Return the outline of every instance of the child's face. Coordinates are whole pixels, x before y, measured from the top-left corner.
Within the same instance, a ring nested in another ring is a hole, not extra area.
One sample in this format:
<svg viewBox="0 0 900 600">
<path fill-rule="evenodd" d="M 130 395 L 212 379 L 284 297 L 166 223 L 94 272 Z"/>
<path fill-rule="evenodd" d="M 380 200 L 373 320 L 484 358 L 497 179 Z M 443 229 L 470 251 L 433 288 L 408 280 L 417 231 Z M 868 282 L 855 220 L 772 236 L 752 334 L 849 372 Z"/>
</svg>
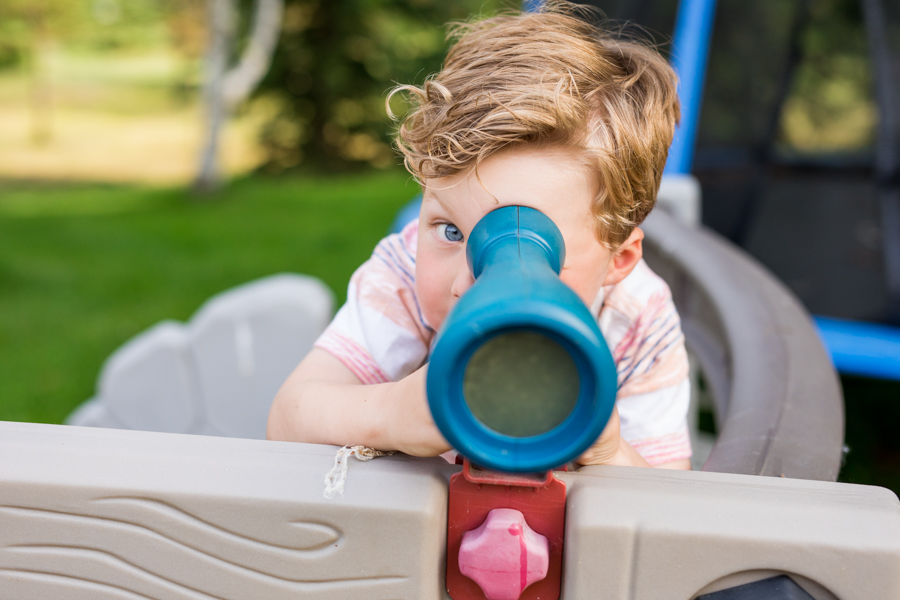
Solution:
<svg viewBox="0 0 900 600">
<path fill-rule="evenodd" d="M 578 160 L 574 150 L 564 148 L 542 149 L 526 147 L 496 153 L 479 164 L 477 177 L 473 169 L 450 176 L 426 180 L 420 220 L 416 264 L 416 286 L 424 316 L 432 327 L 438 329 L 457 300 L 474 283 L 466 262 L 465 246 L 469 235 L 482 216 L 502 206 L 519 205 L 536 208 L 552 219 L 563 235 L 566 248 L 566 259 L 560 277 L 587 305 L 591 305 L 609 273 L 613 255 L 595 236 L 591 205 L 599 190 L 599 181 Z"/>
</svg>

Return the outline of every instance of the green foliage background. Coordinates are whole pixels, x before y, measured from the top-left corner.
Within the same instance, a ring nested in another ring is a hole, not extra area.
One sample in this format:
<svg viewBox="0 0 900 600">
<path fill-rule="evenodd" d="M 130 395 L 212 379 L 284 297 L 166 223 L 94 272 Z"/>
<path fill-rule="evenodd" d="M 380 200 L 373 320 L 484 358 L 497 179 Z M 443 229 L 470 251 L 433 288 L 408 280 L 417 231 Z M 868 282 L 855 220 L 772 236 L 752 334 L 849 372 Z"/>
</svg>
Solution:
<svg viewBox="0 0 900 600">
<path fill-rule="evenodd" d="M 390 145 L 391 126 L 385 111 L 385 100 L 388 90 L 396 83 L 420 83 L 430 74 L 439 70 L 447 47 L 445 23 L 494 13 L 511 3 L 486 0 L 287 0 L 283 30 L 271 70 L 258 93 L 276 101 L 276 109 L 261 134 L 269 156 L 265 171 L 278 172 L 300 166 L 317 171 L 339 171 L 367 166 L 384 167 L 399 162 Z"/>
</svg>

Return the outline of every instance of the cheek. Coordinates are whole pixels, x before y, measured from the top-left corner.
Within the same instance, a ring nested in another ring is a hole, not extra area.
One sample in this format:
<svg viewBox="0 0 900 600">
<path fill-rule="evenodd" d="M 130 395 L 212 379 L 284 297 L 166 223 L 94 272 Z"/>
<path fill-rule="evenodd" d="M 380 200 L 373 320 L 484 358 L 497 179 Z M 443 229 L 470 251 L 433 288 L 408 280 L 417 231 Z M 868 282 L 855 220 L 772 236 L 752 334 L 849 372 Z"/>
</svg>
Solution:
<svg viewBox="0 0 900 600">
<path fill-rule="evenodd" d="M 589 308 L 592 305 L 602 286 L 602 282 L 605 274 L 601 268 L 598 272 L 584 272 L 574 269 L 569 269 L 563 271 L 560 277 L 561 281 L 570 287 Z"/>
<path fill-rule="evenodd" d="M 575 255 L 580 257 L 576 260 L 568 260 L 559 278 L 572 289 L 588 307 L 592 305 L 601 288 L 609 267 L 610 255 L 605 249 L 598 249 L 594 247 L 587 247 L 584 251 Z"/>
<path fill-rule="evenodd" d="M 452 269 L 426 248 L 420 246 L 417 252 L 416 267 L 416 293 L 424 316 L 430 326 L 438 330 L 449 311 L 451 294 L 450 290 L 453 282 L 452 277 Z"/>
</svg>

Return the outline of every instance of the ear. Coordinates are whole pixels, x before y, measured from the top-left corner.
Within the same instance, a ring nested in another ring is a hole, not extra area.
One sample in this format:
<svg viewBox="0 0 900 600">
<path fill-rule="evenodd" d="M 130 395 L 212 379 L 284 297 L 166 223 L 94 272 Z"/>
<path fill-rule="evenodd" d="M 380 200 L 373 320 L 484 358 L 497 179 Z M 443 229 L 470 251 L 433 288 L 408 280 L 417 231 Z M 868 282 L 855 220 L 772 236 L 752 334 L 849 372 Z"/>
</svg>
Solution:
<svg viewBox="0 0 900 600">
<path fill-rule="evenodd" d="M 636 226 L 629 236 L 615 251 L 612 256 L 609 269 L 604 280 L 603 285 L 608 286 L 617 284 L 630 274 L 642 257 L 642 243 L 644 236 L 643 231 Z"/>
</svg>

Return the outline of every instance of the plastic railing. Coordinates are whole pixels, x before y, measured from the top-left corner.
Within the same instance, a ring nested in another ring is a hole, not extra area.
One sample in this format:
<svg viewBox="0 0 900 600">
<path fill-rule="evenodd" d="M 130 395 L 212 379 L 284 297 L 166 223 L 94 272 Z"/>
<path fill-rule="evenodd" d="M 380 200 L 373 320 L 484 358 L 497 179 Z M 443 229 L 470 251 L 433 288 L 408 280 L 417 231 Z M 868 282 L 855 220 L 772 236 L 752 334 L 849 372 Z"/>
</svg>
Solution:
<svg viewBox="0 0 900 600">
<path fill-rule="evenodd" d="M 704 228 L 686 227 L 662 211 L 654 211 L 641 227 L 646 231 L 645 256 L 651 267 L 670 284 L 688 345 L 700 363 L 704 379 L 714 399 L 718 439 L 703 469 L 712 471 L 835 481 L 841 464 L 844 428 L 843 400 L 839 380 L 817 334 L 811 318 L 794 295 L 751 257 L 723 238 Z"/>
</svg>

